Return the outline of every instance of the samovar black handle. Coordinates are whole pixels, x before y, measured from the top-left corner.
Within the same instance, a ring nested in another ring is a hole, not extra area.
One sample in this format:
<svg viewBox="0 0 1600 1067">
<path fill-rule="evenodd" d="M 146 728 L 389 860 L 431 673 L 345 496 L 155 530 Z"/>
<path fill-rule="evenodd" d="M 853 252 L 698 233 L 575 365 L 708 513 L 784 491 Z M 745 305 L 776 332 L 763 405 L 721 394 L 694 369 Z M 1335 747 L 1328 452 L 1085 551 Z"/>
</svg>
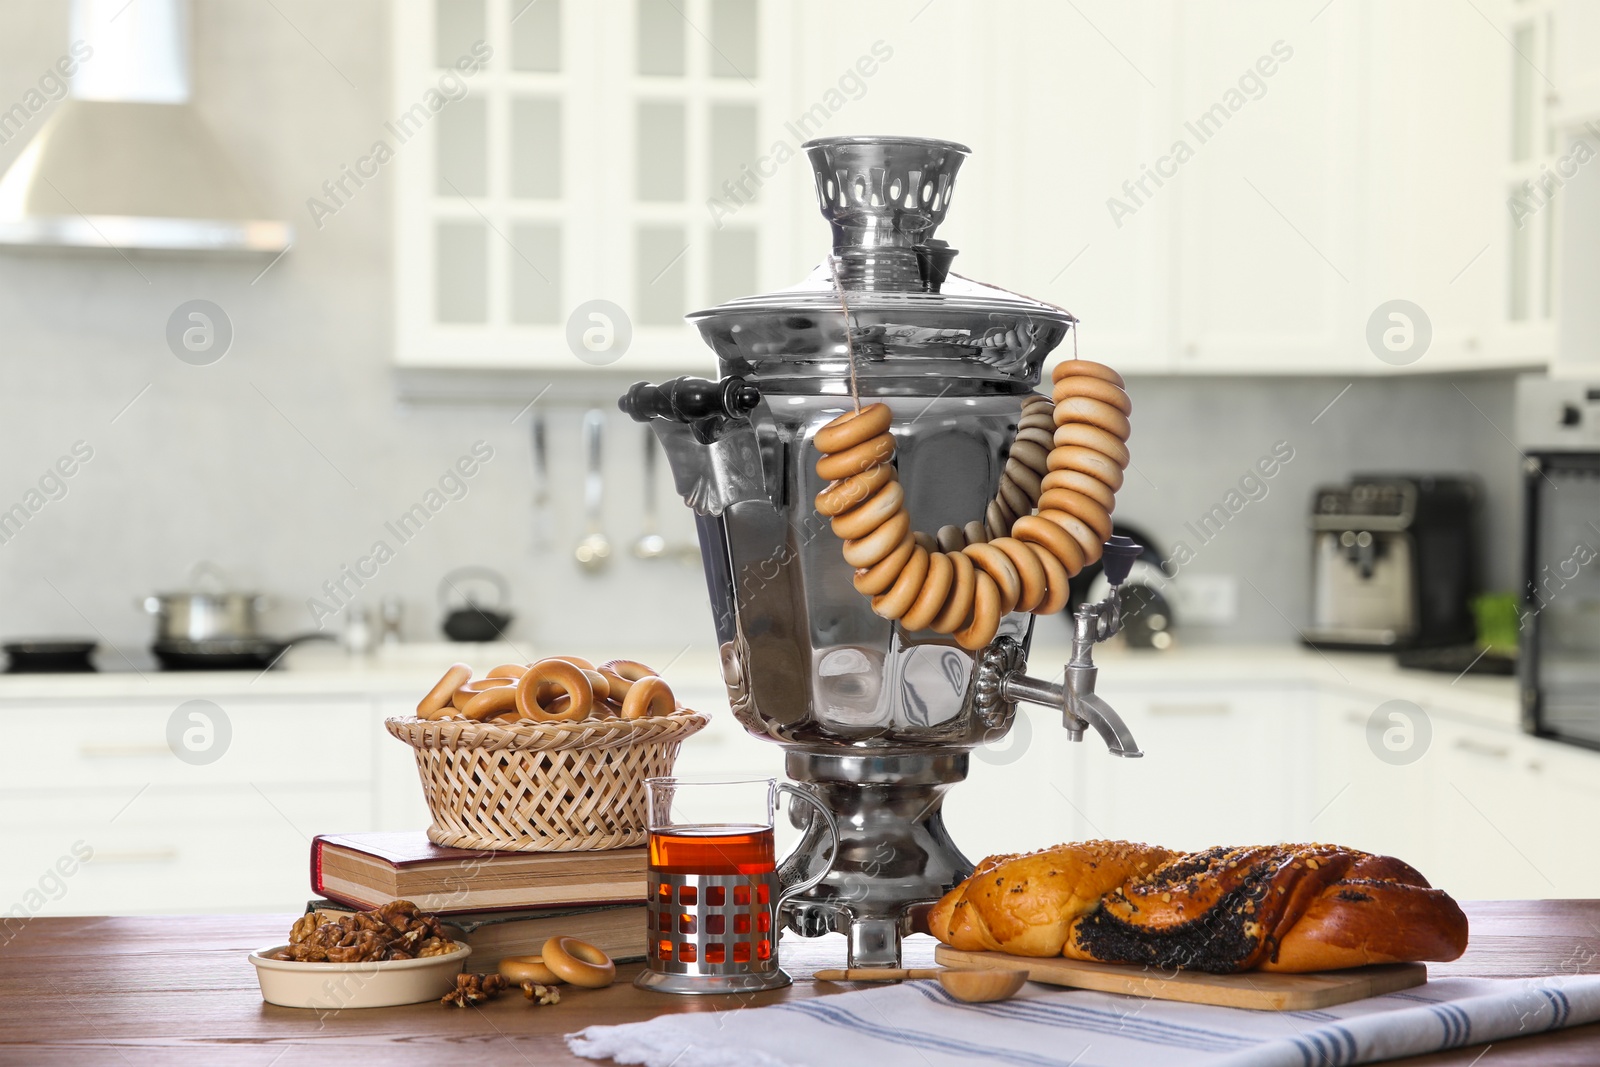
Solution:
<svg viewBox="0 0 1600 1067">
<path fill-rule="evenodd" d="M 761 396 L 758 388 L 741 377 L 733 376 L 717 381 L 685 376 L 656 385 L 646 382 L 635 383 L 618 402 L 619 408 L 637 422 L 645 422 L 656 418 L 688 424 L 692 427 L 697 438 L 704 442 L 714 440 L 728 422 L 743 421 L 759 404 Z"/>
<path fill-rule="evenodd" d="M 760 393 L 756 386 L 739 377 L 732 376 L 720 381 L 691 377 L 682 377 L 657 385 L 644 382 L 635 383 L 619 401 L 619 408 L 636 421 L 644 422 L 654 417 L 688 423 L 711 417 L 742 418 L 759 405 Z"/>
</svg>

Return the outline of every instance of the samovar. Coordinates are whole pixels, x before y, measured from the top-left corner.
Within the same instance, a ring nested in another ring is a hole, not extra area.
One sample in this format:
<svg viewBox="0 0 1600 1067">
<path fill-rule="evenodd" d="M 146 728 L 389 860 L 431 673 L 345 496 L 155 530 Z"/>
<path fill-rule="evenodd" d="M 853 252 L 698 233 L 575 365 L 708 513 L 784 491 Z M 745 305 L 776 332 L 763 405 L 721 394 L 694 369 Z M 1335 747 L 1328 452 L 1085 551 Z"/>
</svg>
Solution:
<svg viewBox="0 0 1600 1067">
<path fill-rule="evenodd" d="M 1139 547 L 1118 537 L 1107 543 L 1103 564 L 1113 592 L 1075 612 L 1072 656 L 1059 684 L 1024 673 L 1033 616 L 1008 613 L 988 646 L 970 652 L 944 633 L 910 632 L 877 615 L 857 588 L 827 519 L 816 511 L 815 431 L 859 401 L 888 404 L 905 507 L 922 530 L 981 518 L 996 493 L 1024 399 L 1038 384 L 1043 363 L 1077 321 L 1060 308 L 948 273 L 955 251 L 935 238 L 968 148 L 945 140 L 842 136 L 804 145 L 833 238 L 832 255 L 798 287 L 730 302 L 688 316 L 720 361 L 720 381 L 686 378 L 631 387 L 619 406 L 636 420 L 649 422 L 669 458 L 677 489 L 695 513 L 731 711 L 748 732 L 784 746 L 787 775 L 832 811 L 841 838 L 831 868 L 811 889 L 790 899 L 783 921 L 799 935 L 847 934 L 850 966 L 898 966 L 901 936 L 916 929 L 928 905 L 974 869 L 943 826 L 944 792 L 966 776 L 970 749 L 1005 736 L 1021 701 L 1059 708 L 1074 740 L 1092 726 L 1116 756 L 1141 755 L 1123 722 L 1094 692 L 1093 644 L 1118 631 L 1118 590 Z M 818 875 L 832 844 L 821 822 L 794 810 L 801 841 L 782 866 L 785 883 Z"/>
</svg>

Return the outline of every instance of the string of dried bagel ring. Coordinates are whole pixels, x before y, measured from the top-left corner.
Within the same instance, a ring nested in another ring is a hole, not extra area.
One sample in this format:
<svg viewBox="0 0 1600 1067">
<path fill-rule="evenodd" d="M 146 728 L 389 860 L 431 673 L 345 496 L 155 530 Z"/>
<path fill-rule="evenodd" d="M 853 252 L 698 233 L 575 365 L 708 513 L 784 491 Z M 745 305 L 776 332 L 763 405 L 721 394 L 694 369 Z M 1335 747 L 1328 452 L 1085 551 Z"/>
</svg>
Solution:
<svg viewBox="0 0 1600 1067">
<path fill-rule="evenodd" d="M 974 651 L 993 641 L 1001 618 L 1012 610 L 1051 615 L 1066 606 L 1069 579 L 1097 559 L 1112 530 L 1111 514 L 1128 460 L 1131 406 L 1122 377 L 1104 364 L 1073 358 L 1053 369 L 1051 397 L 1031 393 L 1025 400 L 998 491 L 983 520 L 942 527 L 935 536 L 912 530 L 893 461 L 890 408 L 879 402 L 842 414 L 816 432 L 817 475 L 829 483 L 816 497 L 817 511 L 831 518 L 859 592 L 871 597 L 874 612 L 907 628 L 953 634 L 961 646 Z"/>
</svg>

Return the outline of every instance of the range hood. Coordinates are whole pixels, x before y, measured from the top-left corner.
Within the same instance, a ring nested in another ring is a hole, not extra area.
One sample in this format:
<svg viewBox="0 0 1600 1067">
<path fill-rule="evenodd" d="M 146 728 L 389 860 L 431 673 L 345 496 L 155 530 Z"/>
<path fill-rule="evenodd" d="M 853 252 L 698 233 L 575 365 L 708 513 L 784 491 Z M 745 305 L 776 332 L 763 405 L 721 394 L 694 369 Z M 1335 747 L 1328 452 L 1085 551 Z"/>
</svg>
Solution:
<svg viewBox="0 0 1600 1067">
<path fill-rule="evenodd" d="M 80 60 L 67 95 L 0 179 L 0 245 L 16 247 L 279 253 L 292 244 L 293 230 L 286 222 L 268 220 L 243 177 L 191 106 L 190 8 L 187 0 L 71 0 L 73 55 Z"/>
</svg>

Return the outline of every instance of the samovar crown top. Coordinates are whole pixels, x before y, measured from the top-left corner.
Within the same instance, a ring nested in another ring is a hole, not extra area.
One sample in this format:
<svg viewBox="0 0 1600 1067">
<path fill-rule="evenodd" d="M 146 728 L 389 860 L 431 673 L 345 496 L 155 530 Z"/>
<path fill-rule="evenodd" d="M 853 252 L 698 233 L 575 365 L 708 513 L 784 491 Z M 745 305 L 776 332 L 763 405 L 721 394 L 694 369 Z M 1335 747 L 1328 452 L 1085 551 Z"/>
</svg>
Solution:
<svg viewBox="0 0 1600 1067">
<path fill-rule="evenodd" d="M 958 173 L 970 150 L 956 141 L 904 136 L 838 136 L 807 141 L 802 147 L 813 170 L 819 207 L 832 232 L 831 254 L 802 283 L 777 292 L 737 299 L 687 316 L 720 359 L 723 372 L 787 391 L 842 393 L 853 366 L 871 394 L 1013 390 L 1035 386 L 1044 359 L 1076 320 L 1063 308 L 949 273 L 956 250 L 934 236 L 949 211 Z"/>
<path fill-rule="evenodd" d="M 846 290 L 939 292 L 954 252 L 934 242 L 933 233 L 946 216 L 958 171 L 970 150 L 959 143 L 937 139 L 887 136 L 846 136 L 811 140 L 802 146 L 812 167 L 820 209 L 832 229 L 834 265 Z"/>
</svg>

